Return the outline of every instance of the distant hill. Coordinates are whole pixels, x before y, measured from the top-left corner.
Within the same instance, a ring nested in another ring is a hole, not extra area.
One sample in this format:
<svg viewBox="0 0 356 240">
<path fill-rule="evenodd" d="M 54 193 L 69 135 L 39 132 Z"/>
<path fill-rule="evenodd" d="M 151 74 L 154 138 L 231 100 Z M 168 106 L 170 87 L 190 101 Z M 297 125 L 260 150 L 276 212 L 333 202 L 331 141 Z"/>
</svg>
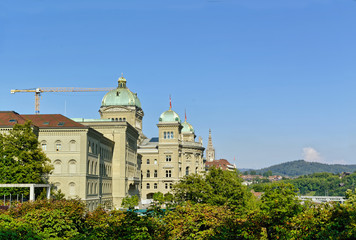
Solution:
<svg viewBox="0 0 356 240">
<path fill-rule="evenodd" d="M 270 170 L 273 175 L 292 176 L 297 176 L 310 174 L 315 173 L 324 172 L 335 173 L 348 172 L 352 172 L 356 171 L 356 165 L 352 165 L 330 164 L 326 164 L 314 162 L 307 162 L 303 160 L 298 160 L 274 165 L 270 167 L 261 169 L 255 171 L 262 174 Z"/>
</svg>

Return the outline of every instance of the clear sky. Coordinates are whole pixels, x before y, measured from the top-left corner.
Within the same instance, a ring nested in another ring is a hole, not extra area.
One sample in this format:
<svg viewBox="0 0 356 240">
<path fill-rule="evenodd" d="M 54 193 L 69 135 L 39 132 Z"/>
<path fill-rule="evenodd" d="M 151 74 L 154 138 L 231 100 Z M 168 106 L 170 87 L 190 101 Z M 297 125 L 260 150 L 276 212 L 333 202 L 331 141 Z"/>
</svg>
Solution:
<svg viewBox="0 0 356 240">
<path fill-rule="evenodd" d="M 209 129 L 212 128 L 213 142 L 218 158 L 225 158 L 241 168 L 260 168 L 283 162 L 301 159 L 330 163 L 356 164 L 356 1 L 352 0 L 133 0 L 63 0 L 59 1 L 39 0 L 0 0 L 0 110 L 13 110 L 23 114 L 34 113 L 34 95 L 29 93 L 10 94 L 10 89 L 24 89 L 40 87 L 117 87 L 117 79 L 123 72 L 130 90 L 138 93 L 144 112 L 144 133 L 149 137 L 157 136 L 158 130 L 156 126 L 160 114 L 169 108 L 169 95 L 172 95 L 173 108 L 183 119 L 186 108 L 188 120 L 195 128 L 197 136 L 202 136 L 206 147 Z M 88 93 L 43 93 L 41 103 L 41 113 L 60 113 L 70 117 L 99 118 L 98 112 L 104 92 Z"/>
</svg>

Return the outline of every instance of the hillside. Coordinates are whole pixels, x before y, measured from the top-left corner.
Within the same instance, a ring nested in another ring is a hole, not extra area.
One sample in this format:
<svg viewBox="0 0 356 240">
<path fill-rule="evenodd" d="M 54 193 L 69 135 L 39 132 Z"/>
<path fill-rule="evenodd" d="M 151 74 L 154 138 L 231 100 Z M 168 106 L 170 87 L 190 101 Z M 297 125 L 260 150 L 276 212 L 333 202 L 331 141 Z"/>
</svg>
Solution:
<svg viewBox="0 0 356 240">
<path fill-rule="evenodd" d="M 352 165 L 330 164 L 326 164 L 314 162 L 307 162 L 303 160 L 294 161 L 283 163 L 258 170 L 255 171 L 261 174 L 268 171 L 272 171 L 273 175 L 292 176 L 296 176 L 305 175 L 322 172 L 335 173 L 348 172 L 352 172 L 356 171 L 356 165 Z"/>
</svg>

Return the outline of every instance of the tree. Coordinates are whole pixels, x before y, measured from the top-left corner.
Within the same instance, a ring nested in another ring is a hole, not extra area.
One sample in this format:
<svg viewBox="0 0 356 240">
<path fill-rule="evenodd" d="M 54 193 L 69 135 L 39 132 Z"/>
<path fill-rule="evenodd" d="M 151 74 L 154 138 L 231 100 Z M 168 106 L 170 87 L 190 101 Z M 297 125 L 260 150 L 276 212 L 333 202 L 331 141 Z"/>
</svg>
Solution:
<svg viewBox="0 0 356 240">
<path fill-rule="evenodd" d="M 283 226 L 288 220 L 297 215 L 302 211 L 302 206 L 296 195 L 296 190 L 293 185 L 289 184 L 281 183 L 274 183 L 276 184 L 266 186 L 265 193 L 261 196 L 260 212 L 258 215 L 261 219 L 262 226 L 267 229 L 267 233 L 268 239 L 275 239 L 278 226 Z"/>
<path fill-rule="evenodd" d="M 39 147 L 39 143 L 37 137 L 33 132 L 31 125 L 31 122 L 27 122 L 23 125 L 16 124 L 8 133 L 0 134 L 0 183 L 46 183 L 48 175 L 53 168 L 50 164 L 50 161 Z M 0 194 L 17 193 L 27 193 L 28 189 L 0 189 Z"/>
<path fill-rule="evenodd" d="M 139 197 L 136 195 L 132 195 L 134 196 L 127 196 L 124 198 L 123 198 L 121 206 L 125 208 L 127 208 L 131 210 L 135 208 L 139 203 Z"/>
<path fill-rule="evenodd" d="M 209 172 L 204 175 L 193 174 L 186 176 L 173 186 L 176 202 L 181 203 L 186 201 L 190 201 L 194 203 L 206 203 L 212 205 L 222 206 L 225 205 L 232 209 L 242 211 L 250 206 L 252 199 L 252 194 L 248 191 L 246 187 L 242 185 L 242 180 L 236 172 L 225 171 L 213 167 L 209 169 Z"/>
</svg>

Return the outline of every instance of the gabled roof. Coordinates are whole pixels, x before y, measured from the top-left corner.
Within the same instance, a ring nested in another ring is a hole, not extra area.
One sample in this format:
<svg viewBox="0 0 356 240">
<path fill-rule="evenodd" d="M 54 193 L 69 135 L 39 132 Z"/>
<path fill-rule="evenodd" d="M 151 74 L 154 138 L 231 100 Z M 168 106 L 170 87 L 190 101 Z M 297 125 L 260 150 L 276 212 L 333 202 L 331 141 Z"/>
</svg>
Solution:
<svg viewBox="0 0 356 240">
<path fill-rule="evenodd" d="M 16 124 L 23 124 L 27 121 L 23 117 L 16 112 L 14 111 L 0 111 L 0 127 L 12 127 Z"/>
<path fill-rule="evenodd" d="M 60 114 L 34 114 L 32 115 L 21 115 L 24 119 L 29 120 L 31 121 L 33 125 L 37 126 L 40 128 L 87 128 L 89 127 L 83 125 L 68 118 Z"/>
</svg>

